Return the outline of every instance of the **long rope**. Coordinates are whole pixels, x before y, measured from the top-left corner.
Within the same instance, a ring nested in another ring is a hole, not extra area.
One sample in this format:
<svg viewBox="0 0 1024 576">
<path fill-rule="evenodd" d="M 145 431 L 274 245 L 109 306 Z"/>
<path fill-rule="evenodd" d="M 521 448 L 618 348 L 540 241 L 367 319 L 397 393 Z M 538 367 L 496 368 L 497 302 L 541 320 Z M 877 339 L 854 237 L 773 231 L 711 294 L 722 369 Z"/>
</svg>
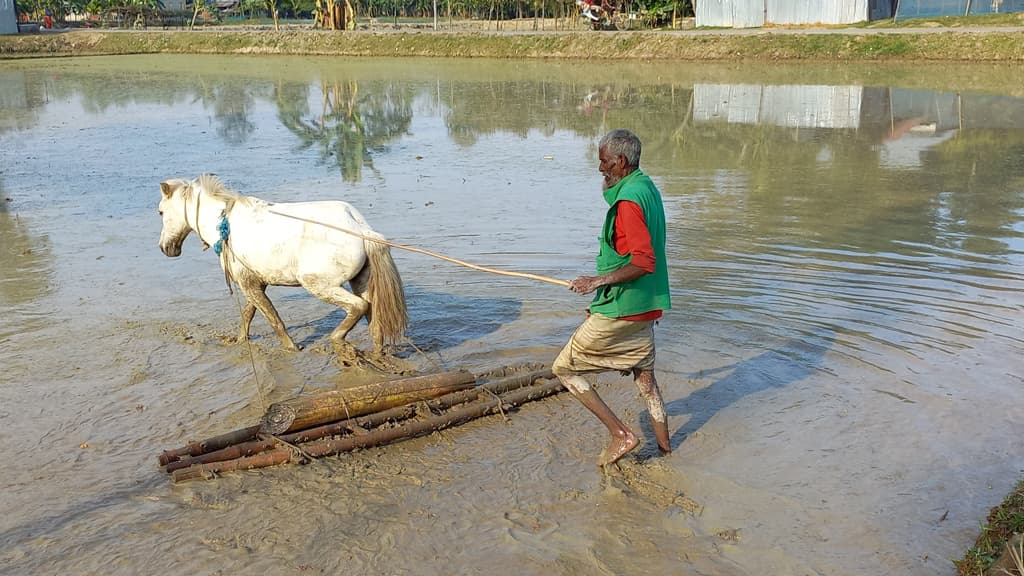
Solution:
<svg viewBox="0 0 1024 576">
<path fill-rule="evenodd" d="M 355 236 L 367 240 L 377 242 L 392 247 L 426 255 L 483 272 L 529 279 L 565 286 L 569 286 L 570 282 L 545 276 L 528 273 L 502 270 L 476 265 L 465 261 L 449 257 L 423 249 L 411 246 L 399 244 L 378 238 L 370 237 L 363 234 L 327 223 L 279 212 L 272 209 L 267 209 L 270 213 L 280 216 L 308 223 L 322 226 Z"/>
</svg>

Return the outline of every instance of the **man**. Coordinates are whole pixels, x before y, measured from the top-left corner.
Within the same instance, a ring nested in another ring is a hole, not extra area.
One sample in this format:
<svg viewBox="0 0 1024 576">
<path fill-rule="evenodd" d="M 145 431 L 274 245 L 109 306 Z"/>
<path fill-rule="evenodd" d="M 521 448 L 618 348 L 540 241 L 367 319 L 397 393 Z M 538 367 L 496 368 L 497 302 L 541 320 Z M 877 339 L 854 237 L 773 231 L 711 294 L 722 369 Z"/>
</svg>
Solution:
<svg viewBox="0 0 1024 576">
<path fill-rule="evenodd" d="M 595 293 L 587 318 L 556 358 L 552 369 L 566 388 L 608 428 L 611 440 L 598 459 L 600 467 L 613 463 L 638 446 L 636 434 L 621 421 L 581 374 L 616 370 L 632 376 L 647 404 L 658 446 L 663 454 L 669 454 L 671 449 L 663 400 L 654 375 L 655 350 L 653 336 L 654 323 L 670 305 L 669 285 L 665 252 L 665 217 L 660 193 L 649 177 L 640 170 L 641 142 L 634 133 L 622 129 L 609 132 L 599 143 L 599 169 L 604 178 L 603 193 L 609 207 L 599 241 L 601 245 L 596 260 L 598 276 L 581 276 L 570 282 L 569 289 L 580 294 Z"/>
</svg>

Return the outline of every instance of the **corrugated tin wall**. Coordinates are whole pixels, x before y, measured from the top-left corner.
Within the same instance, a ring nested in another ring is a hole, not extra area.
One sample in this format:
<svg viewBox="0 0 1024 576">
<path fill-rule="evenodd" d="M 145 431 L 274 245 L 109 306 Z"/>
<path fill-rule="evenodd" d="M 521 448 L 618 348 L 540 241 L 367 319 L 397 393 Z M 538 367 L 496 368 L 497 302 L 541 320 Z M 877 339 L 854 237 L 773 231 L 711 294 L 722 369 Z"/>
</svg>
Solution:
<svg viewBox="0 0 1024 576">
<path fill-rule="evenodd" d="M 13 0 L 0 0 L 0 34 L 18 34 L 17 20 Z"/>
<path fill-rule="evenodd" d="M 764 26 L 765 9 L 764 0 L 696 0 L 695 5 L 696 26 L 744 28 Z"/>
<path fill-rule="evenodd" d="M 859 22 L 871 19 L 887 18 L 891 16 L 891 0 L 696 0 L 696 25 L 701 26 L 742 28 L 747 27 L 758 27 L 767 24 L 841 24 Z"/>
<path fill-rule="evenodd" d="M 778 24 L 837 24 L 857 22 L 866 20 L 868 13 L 867 5 L 869 0 L 848 0 L 832 1 L 810 0 L 766 0 L 766 22 Z"/>
</svg>

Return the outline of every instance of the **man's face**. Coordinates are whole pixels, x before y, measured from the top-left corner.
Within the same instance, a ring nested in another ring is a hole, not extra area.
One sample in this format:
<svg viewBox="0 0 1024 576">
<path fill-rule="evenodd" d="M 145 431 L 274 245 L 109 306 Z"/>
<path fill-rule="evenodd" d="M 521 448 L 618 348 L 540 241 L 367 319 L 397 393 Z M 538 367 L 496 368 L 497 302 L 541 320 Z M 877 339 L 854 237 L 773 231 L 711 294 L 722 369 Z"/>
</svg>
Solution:
<svg viewBox="0 0 1024 576">
<path fill-rule="evenodd" d="M 625 157 L 621 155 L 612 155 L 604 148 L 599 148 L 599 170 L 604 177 L 603 189 L 606 190 L 619 182 L 625 174 L 626 162 Z"/>
</svg>

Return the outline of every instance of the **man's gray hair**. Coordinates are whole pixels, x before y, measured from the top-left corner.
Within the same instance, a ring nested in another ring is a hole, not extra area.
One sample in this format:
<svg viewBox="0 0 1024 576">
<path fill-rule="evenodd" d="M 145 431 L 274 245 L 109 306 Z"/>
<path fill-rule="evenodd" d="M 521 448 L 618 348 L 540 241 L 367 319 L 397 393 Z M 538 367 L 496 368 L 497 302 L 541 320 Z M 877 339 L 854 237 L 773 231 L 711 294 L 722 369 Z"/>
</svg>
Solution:
<svg viewBox="0 0 1024 576">
<path fill-rule="evenodd" d="M 617 129 L 609 132 L 600 140 L 599 149 L 605 149 L 607 153 L 616 156 L 621 155 L 625 157 L 628 166 L 632 168 L 639 168 L 641 153 L 641 143 L 639 138 L 631 131 L 624 129 Z"/>
</svg>

